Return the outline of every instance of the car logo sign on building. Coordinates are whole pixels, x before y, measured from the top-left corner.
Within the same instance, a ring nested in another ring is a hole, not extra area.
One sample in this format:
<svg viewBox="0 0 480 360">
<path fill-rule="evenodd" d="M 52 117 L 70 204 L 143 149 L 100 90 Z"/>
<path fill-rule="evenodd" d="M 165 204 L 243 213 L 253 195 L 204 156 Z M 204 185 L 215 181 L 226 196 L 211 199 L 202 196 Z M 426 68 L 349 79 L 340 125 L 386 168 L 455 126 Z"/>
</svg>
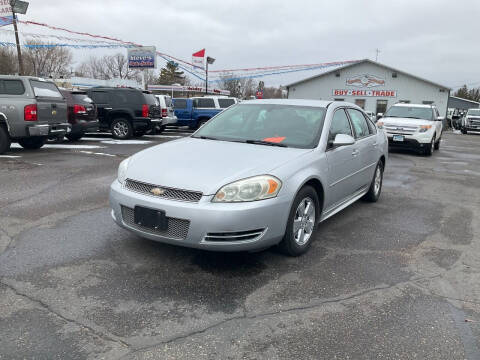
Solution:
<svg viewBox="0 0 480 360">
<path fill-rule="evenodd" d="M 347 86 L 351 86 L 368 88 L 385 85 L 385 80 L 381 78 L 374 75 L 366 74 L 361 74 L 363 75 L 358 75 L 348 78 L 347 77 L 346 84 Z"/>
</svg>

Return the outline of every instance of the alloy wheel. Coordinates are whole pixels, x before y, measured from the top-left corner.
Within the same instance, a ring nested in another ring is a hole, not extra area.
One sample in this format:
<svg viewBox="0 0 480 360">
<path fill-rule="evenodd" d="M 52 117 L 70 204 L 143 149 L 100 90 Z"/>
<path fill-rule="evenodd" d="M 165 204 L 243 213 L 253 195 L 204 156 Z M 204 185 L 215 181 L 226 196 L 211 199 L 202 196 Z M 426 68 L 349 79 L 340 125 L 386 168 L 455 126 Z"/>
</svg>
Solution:
<svg viewBox="0 0 480 360">
<path fill-rule="evenodd" d="M 315 204 L 313 200 L 309 197 L 302 200 L 297 207 L 293 221 L 293 236 L 297 244 L 301 246 L 306 244 L 309 240 L 313 232 L 314 227 L 315 223 Z"/>
<path fill-rule="evenodd" d="M 382 179 L 382 173 L 380 165 L 379 167 L 378 165 L 375 173 L 374 184 L 374 194 L 377 195 L 378 195 L 379 191 L 380 191 Z"/>
<path fill-rule="evenodd" d="M 128 133 L 128 125 L 124 122 L 118 122 L 114 125 L 113 129 L 114 133 L 117 137 L 126 137 Z"/>
</svg>

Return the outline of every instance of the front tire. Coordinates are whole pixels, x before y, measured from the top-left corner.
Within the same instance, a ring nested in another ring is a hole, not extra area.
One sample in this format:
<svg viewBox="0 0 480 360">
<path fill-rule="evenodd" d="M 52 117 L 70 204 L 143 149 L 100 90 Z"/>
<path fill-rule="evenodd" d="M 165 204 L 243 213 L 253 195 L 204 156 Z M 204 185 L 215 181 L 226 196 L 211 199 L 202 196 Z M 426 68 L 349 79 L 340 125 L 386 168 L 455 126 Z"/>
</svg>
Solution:
<svg viewBox="0 0 480 360">
<path fill-rule="evenodd" d="M 111 126 L 111 130 L 112 134 L 115 139 L 128 139 L 132 137 L 133 133 L 133 128 L 129 120 L 128 120 L 124 118 L 117 118 L 112 121 Z"/>
<path fill-rule="evenodd" d="M 461 131 L 462 134 L 467 134 L 468 133 L 466 129 L 462 128 Z"/>
<path fill-rule="evenodd" d="M 0 124 L 0 154 L 2 154 L 6 152 L 10 149 L 11 141 L 9 135 L 4 126 Z"/>
<path fill-rule="evenodd" d="M 369 202 L 377 202 L 380 196 L 382 188 L 383 180 L 384 165 L 382 160 L 380 160 L 377 165 L 376 169 L 375 170 L 374 177 L 372 181 L 369 189 L 367 193 L 365 194 L 364 199 Z"/>
<path fill-rule="evenodd" d="M 34 150 L 39 149 L 44 146 L 46 139 L 42 137 L 34 137 L 30 138 L 26 138 L 18 140 L 18 142 L 22 147 L 26 149 L 30 149 Z"/>
<path fill-rule="evenodd" d="M 292 256 L 299 256 L 305 253 L 309 250 L 316 227 L 321 212 L 320 209 L 318 196 L 315 190 L 310 186 L 304 186 L 298 193 L 295 198 L 291 208 L 284 237 L 279 245 L 280 250 L 287 255 Z"/>
<path fill-rule="evenodd" d="M 435 143 L 434 148 L 435 150 L 439 150 L 440 148 L 440 146 L 441 138 L 436 142 Z"/>
<path fill-rule="evenodd" d="M 434 134 L 431 141 L 425 150 L 425 155 L 430 156 L 433 154 L 435 147 L 435 136 Z"/>
</svg>

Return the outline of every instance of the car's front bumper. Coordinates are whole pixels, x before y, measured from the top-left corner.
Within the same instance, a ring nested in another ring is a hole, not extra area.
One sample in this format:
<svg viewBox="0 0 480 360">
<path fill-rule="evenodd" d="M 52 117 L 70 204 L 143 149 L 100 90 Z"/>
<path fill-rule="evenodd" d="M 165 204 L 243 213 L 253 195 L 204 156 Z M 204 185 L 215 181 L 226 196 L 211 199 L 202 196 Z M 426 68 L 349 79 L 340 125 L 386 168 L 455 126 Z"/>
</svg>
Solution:
<svg viewBox="0 0 480 360">
<path fill-rule="evenodd" d="M 426 148 L 430 145 L 432 138 L 432 134 L 428 132 L 424 133 L 418 133 L 414 135 L 408 135 L 395 134 L 386 132 L 388 140 L 389 147 L 407 148 L 411 148 L 420 150 Z M 396 135 L 403 136 L 403 141 L 394 141 L 393 138 Z"/>
<path fill-rule="evenodd" d="M 211 203 L 212 196 L 203 196 L 198 203 L 186 202 L 164 199 L 133 192 L 124 188 L 116 179 L 111 185 L 110 194 L 110 205 L 112 209 L 112 217 L 118 225 L 140 236 L 153 240 L 171 244 L 217 251 L 247 251 L 269 247 L 280 242 L 284 234 L 292 200 L 287 197 L 279 197 L 271 199 L 252 202 L 238 203 Z M 130 214 L 136 205 L 165 211 L 167 218 L 179 221 L 189 221 L 188 227 L 183 238 L 171 237 L 164 234 L 160 235 L 151 229 L 143 229 L 132 223 L 131 219 L 124 218 L 126 208 Z M 255 230 L 261 230 L 261 235 L 246 240 L 242 239 L 230 240 L 233 238 L 227 236 L 224 241 L 210 241 L 206 238 L 207 234 L 233 234 L 244 233 Z"/>
</svg>

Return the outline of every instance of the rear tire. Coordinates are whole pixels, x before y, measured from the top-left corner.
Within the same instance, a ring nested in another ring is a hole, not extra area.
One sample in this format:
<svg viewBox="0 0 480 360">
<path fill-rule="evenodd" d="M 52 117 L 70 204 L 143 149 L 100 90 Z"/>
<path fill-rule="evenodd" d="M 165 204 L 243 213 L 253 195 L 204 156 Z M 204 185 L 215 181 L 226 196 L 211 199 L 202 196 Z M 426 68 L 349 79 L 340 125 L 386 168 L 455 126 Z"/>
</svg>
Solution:
<svg viewBox="0 0 480 360">
<path fill-rule="evenodd" d="M 369 202 L 377 202 L 380 196 L 382 188 L 383 180 L 384 165 L 382 160 L 380 160 L 377 165 L 370 187 L 368 191 L 364 196 L 364 200 L 368 201 Z"/>
<path fill-rule="evenodd" d="M 305 186 L 297 194 L 293 202 L 287 222 L 286 231 L 284 237 L 279 245 L 279 249 L 285 254 L 291 256 L 300 256 L 308 251 L 312 242 L 318 220 L 321 214 L 318 196 L 315 190 L 310 186 Z"/>
<path fill-rule="evenodd" d="M 115 139 L 128 139 L 132 137 L 133 133 L 133 129 L 132 125 L 128 119 L 122 118 L 117 118 L 112 121 L 111 126 L 111 130 L 112 134 Z"/>
<path fill-rule="evenodd" d="M 11 141 L 11 140 L 8 133 L 5 128 L 1 123 L 0 125 L 0 154 L 2 154 L 6 152 L 10 149 Z"/>
<path fill-rule="evenodd" d="M 33 149 L 31 150 L 40 149 L 45 143 L 46 139 L 42 137 L 34 137 L 30 138 L 26 138 L 18 140 L 18 142 L 23 148 L 28 149 Z"/>
</svg>

